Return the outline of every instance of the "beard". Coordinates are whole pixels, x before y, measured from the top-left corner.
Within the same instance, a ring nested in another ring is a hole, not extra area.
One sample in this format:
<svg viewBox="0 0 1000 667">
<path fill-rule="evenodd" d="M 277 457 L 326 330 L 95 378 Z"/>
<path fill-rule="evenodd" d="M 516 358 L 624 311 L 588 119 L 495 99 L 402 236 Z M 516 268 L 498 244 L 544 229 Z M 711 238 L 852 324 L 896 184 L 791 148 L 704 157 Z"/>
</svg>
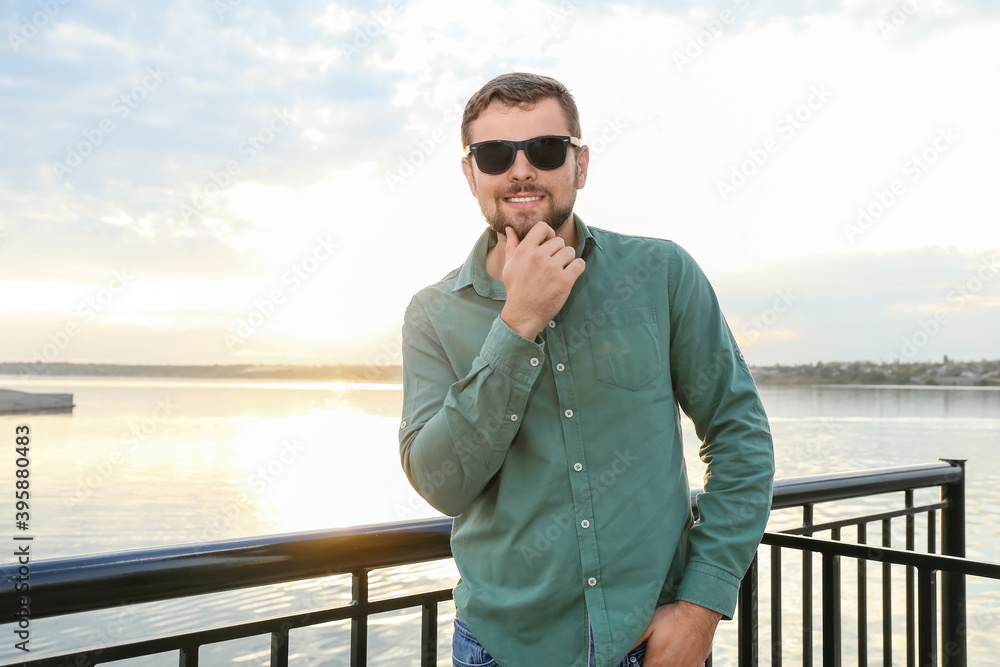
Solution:
<svg viewBox="0 0 1000 667">
<path fill-rule="evenodd" d="M 480 203 L 482 213 L 492 231 L 503 236 L 507 227 L 511 227 L 519 239 L 523 239 L 530 229 L 541 220 L 548 224 L 554 231 L 558 231 L 572 214 L 575 203 L 577 179 L 575 173 L 570 194 L 565 201 L 558 201 L 549 188 L 536 185 L 517 185 L 494 196 L 493 208 L 489 211 Z M 505 211 L 502 199 L 514 197 L 523 192 L 534 192 L 543 194 L 545 205 L 540 210 L 522 211 Z"/>
</svg>

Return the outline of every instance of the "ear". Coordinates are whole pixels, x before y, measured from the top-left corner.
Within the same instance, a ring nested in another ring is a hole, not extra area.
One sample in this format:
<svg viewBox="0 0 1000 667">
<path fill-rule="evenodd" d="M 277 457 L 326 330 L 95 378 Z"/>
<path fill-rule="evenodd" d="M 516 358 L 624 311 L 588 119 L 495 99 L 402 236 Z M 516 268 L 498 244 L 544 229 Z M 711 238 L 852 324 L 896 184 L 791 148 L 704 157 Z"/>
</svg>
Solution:
<svg viewBox="0 0 1000 667">
<path fill-rule="evenodd" d="M 577 189 L 581 189 L 585 186 L 589 164 L 589 146 L 583 145 L 578 149 L 576 162 L 577 174 Z"/>
<path fill-rule="evenodd" d="M 478 198 L 478 190 L 475 178 L 475 171 L 471 161 L 470 155 L 462 158 L 462 168 L 469 185 L 471 193 L 474 197 Z"/>
</svg>

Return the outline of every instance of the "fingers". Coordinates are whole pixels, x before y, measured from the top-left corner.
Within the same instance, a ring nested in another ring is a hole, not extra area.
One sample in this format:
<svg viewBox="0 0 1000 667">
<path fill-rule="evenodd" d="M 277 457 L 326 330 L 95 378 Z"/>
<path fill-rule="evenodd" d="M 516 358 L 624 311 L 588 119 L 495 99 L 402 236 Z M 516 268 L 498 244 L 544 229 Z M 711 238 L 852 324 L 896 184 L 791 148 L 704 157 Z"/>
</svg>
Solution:
<svg viewBox="0 0 1000 667">
<path fill-rule="evenodd" d="M 556 251 L 552 256 L 552 257 L 564 267 L 566 267 L 576 259 L 576 252 L 574 248 L 564 245 Z"/>
<path fill-rule="evenodd" d="M 555 232 L 549 225 L 540 221 L 535 223 L 532 227 L 520 242 L 523 243 L 529 243 L 536 246 L 541 245 L 556 236 Z"/>
<path fill-rule="evenodd" d="M 574 281 L 582 275 L 585 269 L 585 261 L 581 258 L 574 258 L 564 269 L 569 273 L 573 274 L 573 279 Z"/>
<path fill-rule="evenodd" d="M 509 257 L 512 252 L 520 243 L 516 234 L 512 228 L 509 226 L 505 228 L 506 241 L 505 250 L 505 254 Z"/>
</svg>

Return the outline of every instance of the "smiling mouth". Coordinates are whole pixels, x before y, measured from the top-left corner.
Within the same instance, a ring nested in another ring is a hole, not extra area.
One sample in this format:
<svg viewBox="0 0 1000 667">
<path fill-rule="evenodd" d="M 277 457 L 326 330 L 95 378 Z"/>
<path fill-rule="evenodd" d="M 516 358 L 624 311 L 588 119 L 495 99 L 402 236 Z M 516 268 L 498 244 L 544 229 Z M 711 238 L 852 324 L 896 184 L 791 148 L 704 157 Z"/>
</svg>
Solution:
<svg viewBox="0 0 1000 667">
<path fill-rule="evenodd" d="M 526 203 L 540 200 L 542 198 L 539 196 L 535 196 L 533 197 L 513 197 L 505 198 L 505 201 L 512 203 Z"/>
</svg>

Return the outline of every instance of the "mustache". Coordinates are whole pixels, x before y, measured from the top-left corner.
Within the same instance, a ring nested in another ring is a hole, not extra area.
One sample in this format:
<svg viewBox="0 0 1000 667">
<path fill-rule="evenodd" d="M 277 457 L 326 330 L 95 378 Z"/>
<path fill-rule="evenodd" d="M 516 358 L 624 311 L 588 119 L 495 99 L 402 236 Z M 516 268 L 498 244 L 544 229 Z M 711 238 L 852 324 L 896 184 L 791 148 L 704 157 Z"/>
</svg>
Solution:
<svg viewBox="0 0 1000 667">
<path fill-rule="evenodd" d="M 522 193 L 540 193 L 545 196 L 551 196 L 551 191 L 546 187 L 535 185 L 536 186 L 524 185 L 515 185 L 502 192 L 498 192 L 496 196 L 497 199 L 504 199 L 517 196 Z"/>
</svg>

